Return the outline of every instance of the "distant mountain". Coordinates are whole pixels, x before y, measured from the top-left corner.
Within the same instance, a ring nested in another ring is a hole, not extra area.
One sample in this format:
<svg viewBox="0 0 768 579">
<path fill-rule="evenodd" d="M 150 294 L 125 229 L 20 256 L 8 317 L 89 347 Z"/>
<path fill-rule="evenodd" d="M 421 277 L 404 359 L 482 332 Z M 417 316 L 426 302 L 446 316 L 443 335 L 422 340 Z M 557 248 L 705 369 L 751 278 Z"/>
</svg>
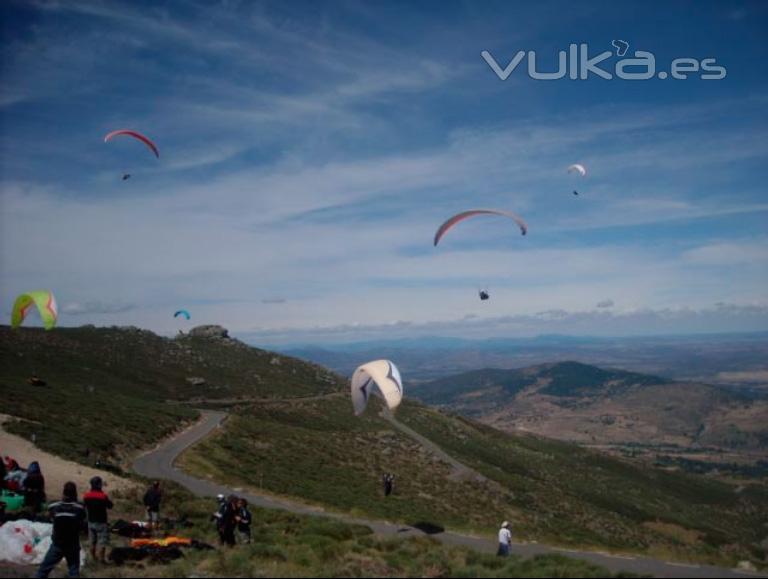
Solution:
<svg viewBox="0 0 768 579">
<path fill-rule="evenodd" d="M 581 397 L 602 395 L 607 396 L 625 392 L 634 385 L 664 384 L 666 380 L 657 377 L 619 370 L 607 370 L 577 362 L 568 361 L 531 367 L 517 370 L 484 369 L 439 379 L 416 386 L 412 389 L 420 399 L 431 404 L 446 405 L 456 404 L 470 392 L 489 388 L 497 389 L 501 386 L 503 396 L 514 396 L 545 381 L 546 385 L 538 390 L 541 394 L 559 397 Z"/>
<path fill-rule="evenodd" d="M 529 338 L 474 340 L 429 337 L 405 340 L 393 340 L 337 345 L 310 346 L 276 349 L 287 354 L 319 363 L 349 376 L 358 365 L 372 359 L 388 357 L 397 362 L 408 383 L 428 381 L 482 368 L 513 369 L 540 364 L 571 360 L 604 367 L 617 367 L 646 374 L 669 376 L 676 380 L 696 381 L 731 385 L 758 394 L 762 391 L 768 393 L 768 333 L 609 338 L 550 335 Z"/>
<path fill-rule="evenodd" d="M 511 370 L 486 369 L 468 372 L 412 386 L 409 394 L 423 401 L 481 421 L 506 431 L 527 431 L 554 438 L 581 443 L 605 445 L 673 445 L 684 448 L 705 446 L 746 451 L 768 451 L 768 401 L 753 400 L 741 394 L 718 387 L 699 383 L 677 382 L 654 376 L 620 370 L 604 369 L 576 362 L 561 362 Z"/>
</svg>

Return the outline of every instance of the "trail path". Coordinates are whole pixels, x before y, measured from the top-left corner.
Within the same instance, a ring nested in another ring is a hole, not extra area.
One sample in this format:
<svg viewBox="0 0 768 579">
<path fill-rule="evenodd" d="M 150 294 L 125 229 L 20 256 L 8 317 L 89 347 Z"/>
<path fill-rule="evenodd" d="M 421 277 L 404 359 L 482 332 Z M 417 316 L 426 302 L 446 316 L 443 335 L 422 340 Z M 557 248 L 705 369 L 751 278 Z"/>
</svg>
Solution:
<svg viewBox="0 0 768 579">
<path fill-rule="evenodd" d="M 1 426 L 12 417 L 0 413 L 0 455 L 15 458 L 24 469 L 33 461 L 39 462 L 46 481 L 46 492 L 49 499 L 58 499 L 66 482 L 73 481 L 81 492 L 87 490 L 90 479 L 98 474 L 106 483 L 108 492 L 118 489 L 124 489 L 137 486 L 136 482 L 116 475 L 110 472 L 88 467 L 45 452 L 26 439 L 6 432 Z"/>
</svg>

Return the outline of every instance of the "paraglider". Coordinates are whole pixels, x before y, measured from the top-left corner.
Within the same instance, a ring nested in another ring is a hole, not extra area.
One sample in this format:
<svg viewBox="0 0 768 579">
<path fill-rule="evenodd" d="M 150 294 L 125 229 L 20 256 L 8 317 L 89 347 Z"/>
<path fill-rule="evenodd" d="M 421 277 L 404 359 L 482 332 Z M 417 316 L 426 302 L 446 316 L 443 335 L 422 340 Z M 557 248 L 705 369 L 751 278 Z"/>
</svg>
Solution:
<svg viewBox="0 0 768 579">
<path fill-rule="evenodd" d="M 499 210 L 477 209 L 479 210 L 471 210 L 460 213 L 452 217 L 442 224 L 437 231 L 434 238 L 434 246 L 437 246 L 444 235 L 453 227 L 460 222 L 472 217 L 480 215 L 496 215 L 510 218 L 517 223 L 524 237 L 527 233 L 528 227 L 522 218 L 511 212 Z"/>
<path fill-rule="evenodd" d="M 481 301 L 486 301 L 490 299 L 490 295 L 488 291 L 486 290 L 480 290 L 479 292 L 479 296 Z"/>
<path fill-rule="evenodd" d="M 577 163 L 578 164 L 573 164 L 568 167 L 568 173 L 577 172 L 582 176 L 580 177 L 585 177 L 587 172 L 585 166 Z"/>
<path fill-rule="evenodd" d="M 32 306 L 36 307 L 46 330 L 52 329 L 56 324 L 58 316 L 58 307 L 54 296 L 51 291 L 43 290 L 38 290 L 21 294 L 16 298 L 12 312 L 12 328 L 16 329 L 21 325 L 31 310 Z"/>
<path fill-rule="evenodd" d="M 159 151 L 156 145 L 146 136 L 133 130 L 122 129 L 108 133 L 104 138 L 104 143 L 109 142 L 113 138 L 117 136 L 130 136 L 142 142 L 154 153 L 157 158 L 159 158 Z"/>
<path fill-rule="evenodd" d="M 351 383 L 351 394 L 355 416 L 360 416 L 364 411 L 372 394 L 383 399 L 388 409 L 393 410 L 397 408 L 402 401 L 403 393 L 403 387 L 401 375 L 395 364 L 388 360 L 377 360 L 361 366 L 354 372 Z"/>
<path fill-rule="evenodd" d="M 126 174 L 123 175 L 122 180 L 124 181 L 128 180 L 131 176 L 131 175 L 126 173 Z"/>
<path fill-rule="evenodd" d="M 187 310 L 179 310 L 175 312 L 174 317 L 175 318 L 181 316 L 185 317 L 188 322 L 191 318 L 191 316 Z"/>
<path fill-rule="evenodd" d="M 584 165 L 576 163 L 578 164 L 573 164 L 568 167 L 568 174 L 575 172 L 579 174 L 581 178 L 586 177 L 587 171 Z M 573 190 L 573 195 L 578 196 L 579 194 L 577 190 Z"/>
</svg>

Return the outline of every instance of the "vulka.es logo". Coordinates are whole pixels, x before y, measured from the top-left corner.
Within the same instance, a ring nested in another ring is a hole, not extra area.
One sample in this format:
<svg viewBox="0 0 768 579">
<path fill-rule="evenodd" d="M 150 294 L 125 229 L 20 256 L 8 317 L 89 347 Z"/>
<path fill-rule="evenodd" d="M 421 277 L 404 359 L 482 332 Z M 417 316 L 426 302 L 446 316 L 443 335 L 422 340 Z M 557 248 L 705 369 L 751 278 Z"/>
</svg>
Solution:
<svg viewBox="0 0 768 579">
<path fill-rule="evenodd" d="M 727 71 L 725 67 L 718 65 L 715 58 L 707 58 L 700 60 L 693 58 L 677 58 L 670 63 L 669 70 L 657 70 L 656 56 L 652 53 L 645 51 L 634 51 L 634 57 L 621 58 L 615 62 L 611 71 L 608 60 L 614 57 L 613 51 L 605 51 L 590 57 L 588 44 L 570 44 L 568 51 L 562 50 L 558 52 L 556 70 L 542 71 L 536 51 L 518 51 L 507 65 L 503 68 L 491 52 L 485 50 L 480 54 L 501 81 L 507 80 L 525 58 L 527 62 L 527 75 L 534 80 L 557 80 L 567 78 L 571 80 L 587 80 L 593 75 L 608 80 L 616 78 L 623 80 L 648 80 L 652 78 L 686 80 L 692 75 L 703 80 L 720 80 L 726 77 Z M 625 41 L 613 41 L 623 43 L 618 48 L 629 47 Z M 625 49 L 616 51 L 622 56 L 626 53 Z"/>
</svg>

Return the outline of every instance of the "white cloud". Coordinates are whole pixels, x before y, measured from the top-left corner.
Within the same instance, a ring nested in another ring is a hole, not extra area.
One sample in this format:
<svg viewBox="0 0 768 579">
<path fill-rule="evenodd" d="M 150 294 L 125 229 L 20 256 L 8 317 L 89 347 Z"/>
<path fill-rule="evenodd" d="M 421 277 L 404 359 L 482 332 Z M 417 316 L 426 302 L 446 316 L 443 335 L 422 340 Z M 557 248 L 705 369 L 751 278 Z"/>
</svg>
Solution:
<svg viewBox="0 0 768 579">
<path fill-rule="evenodd" d="M 137 308 L 135 304 L 115 302 L 90 301 L 83 303 L 73 302 L 64 305 L 60 313 L 72 316 L 76 316 L 98 314 L 118 314 L 128 312 Z"/>
<path fill-rule="evenodd" d="M 763 267 L 768 266 L 768 238 L 757 238 L 747 243 L 727 242 L 714 243 L 692 249 L 683 253 L 683 259 L 695 265 L 714 266 L 729 266 L 752 265 Z"/>
</svg>

